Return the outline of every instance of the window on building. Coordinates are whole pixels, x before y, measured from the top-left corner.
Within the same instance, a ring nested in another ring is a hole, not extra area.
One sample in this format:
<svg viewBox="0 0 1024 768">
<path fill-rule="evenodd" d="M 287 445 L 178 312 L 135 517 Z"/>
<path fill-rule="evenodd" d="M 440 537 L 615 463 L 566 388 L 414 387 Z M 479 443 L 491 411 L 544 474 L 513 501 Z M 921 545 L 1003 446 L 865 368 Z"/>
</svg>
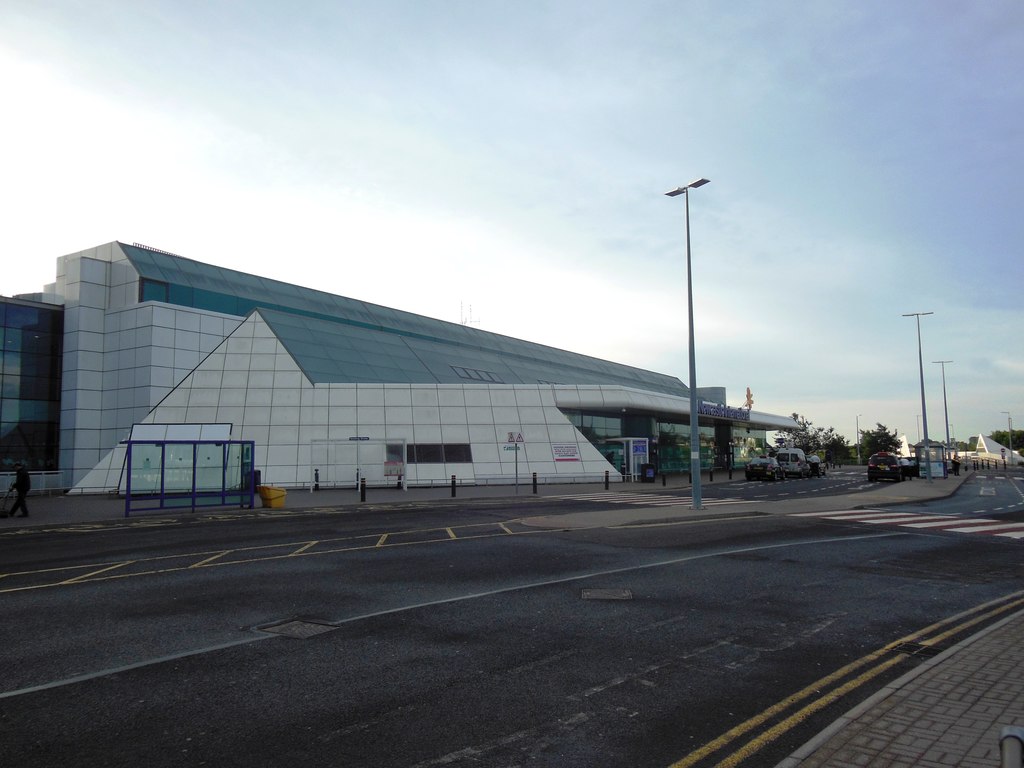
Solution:
<svg viewBox="0 0 1024 768">
<path fill-rule="evenodd" d="M 407 449 L 407 463 L 412 464 L 443 463 L 472 463 L 472 453 L 470 444 L 408 444 Z"/>
<path fill-rule="evenodd" d="M 505 383 L 501 377 L 497 373 L 486 371 L 455 366 L 451 366 L 453 371 L 461 378 L 471 381 L 494 383 L 500 384 Z"/>
<path fill-rule="evenodd" d="M 2 347 L 0 354 L 0 470 L 10 470 L 16 462 L 23 462 L 31 471 L 58 470 L 59 446 L 60 387 L 62 367 L 63 308 L 15 301 L 0 301 L 0 340 Z"/>
<path fill-rule="evenodd" d="M 139 285 L 139 302 L 153 301 L 168 302 L 169 289 L 167 283 L 153 280 L 148 278 L 141 278 Z"/>
</svg>

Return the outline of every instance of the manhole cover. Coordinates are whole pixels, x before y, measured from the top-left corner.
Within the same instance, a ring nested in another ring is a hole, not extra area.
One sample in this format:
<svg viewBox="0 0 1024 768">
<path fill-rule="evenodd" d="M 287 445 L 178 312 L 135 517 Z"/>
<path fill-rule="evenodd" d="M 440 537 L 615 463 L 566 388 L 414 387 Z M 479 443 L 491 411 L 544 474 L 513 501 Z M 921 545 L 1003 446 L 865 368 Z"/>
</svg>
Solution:
<svg viewBox="0 0 1024 768">
<path fill-rule="evenodd" d="M 300 639 L 304 639 L 337 629 L 334 625 L 309 621 L 295 620 L 290 620 L 281 623 L 260 627 L 260 631 Z"/>
<path fill-rule="evenodd" d="M 892 649 L 898 653 L 904 653 L 912 656 L 923 657 L 927 658 L 936 656 L 942 652 L 942 649 L 913 642 L 904 642 Z"/>
<path fill-rule="evenodd" d="M 582 589 L 582 599 L 589 600 L 631 600 L 633 596 L 631 591 L 627 589 L 610 589 L 595 588 L 591 589 Z"/>
</svg>

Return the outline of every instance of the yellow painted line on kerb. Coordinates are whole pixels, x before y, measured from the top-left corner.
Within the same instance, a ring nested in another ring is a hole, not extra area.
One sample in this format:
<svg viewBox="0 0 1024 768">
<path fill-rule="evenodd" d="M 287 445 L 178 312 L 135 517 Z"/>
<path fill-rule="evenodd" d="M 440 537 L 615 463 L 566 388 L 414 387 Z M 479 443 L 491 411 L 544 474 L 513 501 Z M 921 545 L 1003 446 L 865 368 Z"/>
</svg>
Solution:
<svg viewBox="0 0 1024 768">
<path fill-rule="evenodd" d="M 812 683 L 803 689 L 783 699 L 757 715 L 738 725 L 681 760 L 672 764 L 669 768 L 688 768 L 715 752 L 725 748 L 728 744 L 794 705 L 812 696 L 819 694 L 823 688 L 844 677 L 853 671 L 878 659 L 890 651 L 891 647 L 886 647 L 859 659 Z M 898 656 L 897 661 L 901 660 Z"/>
<path fill-rule="evenodd" d="M 712 754 L 725 748 L 732 742 L 803 700 L 820 694 L 823 689 L 861 667 L 874 662 L 906 642 L 918 642 L 927 646 L 934 645 L 977 624 L 1024 605 L 1024 600 L 1019 592 L 981 605 L 970 611 L 937 622 L 917 632 L 899 639 L 847 665 L 778 702 L 757 715 L 738 725 L 671 766 L 669 768 L 688 768 Z M 830 704 L 903 660 L 904 656 L 898 655 L 861 674 L 856 678 L 812 702 L 752 740 L 721 762 L 716 764 L 714 768 L 731 768 L 752 755 L 815 712 Z M 925 640 L 921 639 L 944 627 L 949 627 L 944 631 Z M 968 616 L 973 610 L 978 612 L 957 624 L 950 624 Z"/>
<path fill-rule="evenodd" d="M 733 768 L 775 740 L 780 736 L 816 712 L 870 681 L 875 677 L 903 661 L 902 657 L 896 656 L 887 660 L 809 704 L 755 738 L 724 760 L 716 764 L 715 768 Z"/>
</svg>

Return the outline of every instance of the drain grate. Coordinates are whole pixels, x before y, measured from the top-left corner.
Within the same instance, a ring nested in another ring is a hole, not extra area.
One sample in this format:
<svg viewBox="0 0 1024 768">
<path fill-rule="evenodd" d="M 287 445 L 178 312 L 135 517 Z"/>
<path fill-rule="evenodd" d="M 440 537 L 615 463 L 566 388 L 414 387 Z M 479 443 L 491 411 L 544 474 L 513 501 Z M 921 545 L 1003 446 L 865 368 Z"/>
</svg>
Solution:
<svg viewBox="0 0 1024 768">
<path fill-rule="evenodd" d="M 305 639 L 337 629 L 334 625 L 312 621 L 296 620 L 290 620 L 280 623 L 259 627 L 259 631 L 300 639 Z"/>
<path fill-rule="evenodd" d="M 942 649 L 932 646 L 928 646 L 920 643 L 906 642 L 896 646 L 893 650 L 897 653 L 904 653 L 911 656 L 926 658 L 934 657 L 942 653 Z"/>
<path fill-rule="evenodd" d="M 629 600 L 633 599 L 633 595 L 631 591 L 627 589 L 614 589 L 593 588 L 582 590 L 581 595 L 582 599 L 587 600 Z"/>
</svg>

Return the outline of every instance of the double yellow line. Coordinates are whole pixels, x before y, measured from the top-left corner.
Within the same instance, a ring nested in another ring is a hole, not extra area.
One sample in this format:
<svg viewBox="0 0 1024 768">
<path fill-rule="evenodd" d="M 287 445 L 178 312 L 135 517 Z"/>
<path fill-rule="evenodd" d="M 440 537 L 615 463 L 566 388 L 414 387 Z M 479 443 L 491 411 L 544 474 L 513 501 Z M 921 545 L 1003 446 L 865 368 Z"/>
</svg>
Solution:
<svg viewBox="0 0 1024 768">
<path fill-rule="evenodd" d="M 1024 606 L 1024 592 L 1016 592 L 975 607 L 899 639 L 843 667 L 796 692 L 735 727 L 673 764 L 669 768 L 690 768 L 719 752 L 724 753 L 713 768 L 730 768 L 741 764 L 806 719 L 903 661 L 906 655 L 898 650 L 903 644 L 914 643 L 928 647 L 934 646 L 977 625 Z M 767 728 L 762 727 L 791 710 L 790 714 Z"/>
</svg>

